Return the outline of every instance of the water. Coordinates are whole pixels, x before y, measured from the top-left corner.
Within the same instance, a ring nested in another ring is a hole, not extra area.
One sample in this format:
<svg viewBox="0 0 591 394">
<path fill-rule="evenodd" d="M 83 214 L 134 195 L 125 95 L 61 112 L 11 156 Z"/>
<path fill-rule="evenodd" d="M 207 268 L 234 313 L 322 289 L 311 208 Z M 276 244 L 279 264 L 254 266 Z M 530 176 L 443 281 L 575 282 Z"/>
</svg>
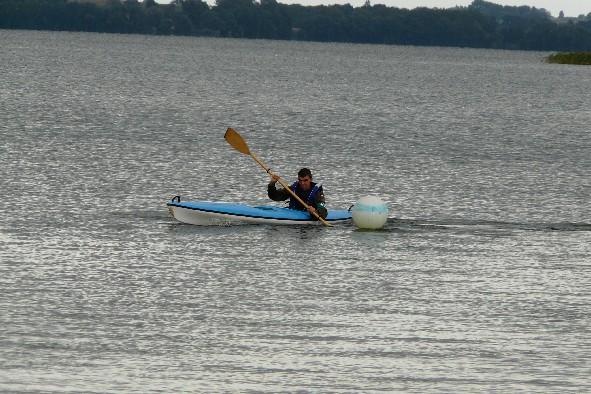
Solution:
<svg viewBox="0 0 591 394">
<path fill-rule="evenodd" d="M 109 392 L 113 393 L 261 391 L 364 392 L 582 392 L 591 390 L 590 380 L 591 190 L 591 73 L 588 68 L 543 64 L 544 53 L 479 50 L 14 31 L 0 31 L 0 392 Z M 185 199 L 266 203 L 266 175 L 251 159 L 232 150 L 222 138 L 228 126 L 238 129 L 261 160 L 289 181 L 301 166 L 309 166 L 325 188 L 329 207 L 346 208 L 362 195 L 377 194 L 390 204 L 390 217 L 383 231 L 363 233 L 349 224 L 329 229 L 253 225 L 206 227 L 182 225 L 167 215 L 165 201 L 178 193 Z"/>
</svg>

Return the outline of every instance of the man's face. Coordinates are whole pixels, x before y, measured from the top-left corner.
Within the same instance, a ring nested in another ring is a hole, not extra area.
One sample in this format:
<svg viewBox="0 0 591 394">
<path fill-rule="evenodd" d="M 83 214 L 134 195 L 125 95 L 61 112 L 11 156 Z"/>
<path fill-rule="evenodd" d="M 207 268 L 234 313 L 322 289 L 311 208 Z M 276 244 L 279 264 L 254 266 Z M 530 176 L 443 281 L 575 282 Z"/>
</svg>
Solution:
<svg viewBox="0 0 591 394">
<path fill-rule="evenodd" d="M 310 176 L 307 176 L 303 177 L 298 177 L 298 181 L 299 185 L 302 190 L 306 191 L 311 189 L 311 183 L 312 179 Z"/>
</svg>

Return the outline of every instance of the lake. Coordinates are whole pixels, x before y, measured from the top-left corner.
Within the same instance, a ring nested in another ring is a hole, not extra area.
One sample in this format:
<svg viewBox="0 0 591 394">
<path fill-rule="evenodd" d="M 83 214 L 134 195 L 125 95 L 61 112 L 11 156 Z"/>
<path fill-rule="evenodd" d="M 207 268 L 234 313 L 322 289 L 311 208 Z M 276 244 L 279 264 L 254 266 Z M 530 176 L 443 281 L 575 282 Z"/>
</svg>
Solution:
<svg viewBox="0 0 591 394">
<path fill-rule="evenodd" d="M 591 68 L 545 64 L 546 53 L 465 49 L 0 30 L 0 391 L 17 393 L 286 392 L 591 392 L 591 313 L 591 132 Z M 235 151 L 222 139 L 227 126 L 237 129 L 260 159 L 290 182 L 305 165 L 324 186 L 328 208 L 347 208 L 364 195 L 376 195 L 388 203 L 390 215 L 381 231 L 359 231 L 351 223 L 330 228 L 257 225 L 195 226 L 181 224 L 169 216 L 165 203 L 177 194 L 184 199 L 267 204 L 267 176 L 252 159 Z"/>
</svg>

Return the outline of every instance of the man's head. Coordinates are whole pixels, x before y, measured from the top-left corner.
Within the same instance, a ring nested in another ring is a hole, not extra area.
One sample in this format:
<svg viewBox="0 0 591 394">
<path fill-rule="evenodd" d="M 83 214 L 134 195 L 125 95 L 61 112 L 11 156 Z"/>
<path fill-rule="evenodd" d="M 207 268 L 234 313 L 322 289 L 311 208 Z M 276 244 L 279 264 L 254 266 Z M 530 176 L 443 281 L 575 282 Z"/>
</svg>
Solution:
<svg viewBox="0 0 591 394">
<path fill-rule="evenodd" d="M 298 175 L 298 183 L 301 189 L 305 191 L 311 189 L 312 175 L 311 171 L 307 168 L 303 168 L 299 170 Z"/>
</svg>

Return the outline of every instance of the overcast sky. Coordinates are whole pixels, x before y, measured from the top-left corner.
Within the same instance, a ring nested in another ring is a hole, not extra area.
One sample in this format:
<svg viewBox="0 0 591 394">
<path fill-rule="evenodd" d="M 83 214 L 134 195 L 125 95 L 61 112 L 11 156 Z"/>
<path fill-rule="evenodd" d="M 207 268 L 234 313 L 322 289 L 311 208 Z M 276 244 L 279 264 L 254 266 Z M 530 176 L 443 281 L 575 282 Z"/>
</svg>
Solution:
<svg viewBox="0 0 591 394">
<path fill-rule="evenodd" d="M 565 16 L 577 16 L 581 14 L 587 14 L 591 12 L 591 1 L 587 0 L 489 0 L 492 2 L 498 4 L 516 6 L 526 5 L 531 7 L 544 8 L 550 12 L 553 16 L 557 16 L 561 10 L 565 12 Z M 371 4 L 384 4 L 392 7 L 413 9 L 417 7 L 442 8 L 447 8 L 457 6 L 466 6 L 472 3 L 472 0 L 370 0 Z M 334 4 L 344 4 L 348 3 L 355 7 L 361 6 L 366 0 L 278 0 L 279 3 L 291 4 L 295 3 L 305 5 Z M 168 4 L 171 0 L 158 0 L 159 3 Z M 211 5 L 215 4 L 215 0 L 206 0 Z"/>
</svg>

